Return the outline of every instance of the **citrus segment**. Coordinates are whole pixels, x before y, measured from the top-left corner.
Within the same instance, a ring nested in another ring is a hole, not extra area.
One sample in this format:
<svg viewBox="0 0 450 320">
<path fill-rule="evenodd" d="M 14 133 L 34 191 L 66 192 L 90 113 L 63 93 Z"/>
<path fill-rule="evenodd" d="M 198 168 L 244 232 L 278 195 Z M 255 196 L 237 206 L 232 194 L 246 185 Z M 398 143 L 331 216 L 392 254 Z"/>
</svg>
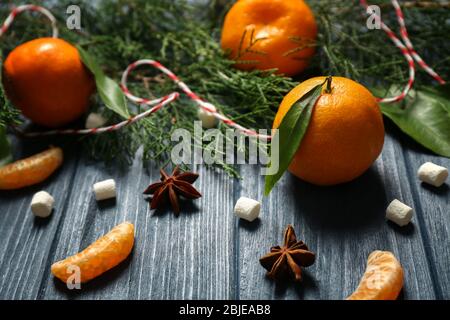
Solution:
<svg viewBox="0 0 450 320">
<path fill-rule="evenodd" d="M 358 287 L 353 294 L 348 297 L 347 300 L 396 300 L 403 286 L 403 270 L 399 262 L 391 252 L 383 251 L 374 251 L 368 256 L 367 267 Z"/>
<path fill-rule="evenodd" d="M 0 168 L 0 190 L 9 190 L 18 189 L 39 183 L 45 180 L 60 167 L 63 161 L 63 153 L 61 148 L 56 148 L 52 147 L 50 149 L 27 158 L 12 163 Z"/>
<path fill-rule="evenodd" d="M 80 271 L 80 281 L 83 283 L 93 279 L 116 266 L 128 257 L 134 245 L 134 225 L 128 222 L 124 222 L 116 226 L 108 233 L 94 242 L 84 250 L 77 254 L 55 263 L 51 267 L 51 273 L 55 276 L 66 283 L 76 266 Z"/>
</svg>

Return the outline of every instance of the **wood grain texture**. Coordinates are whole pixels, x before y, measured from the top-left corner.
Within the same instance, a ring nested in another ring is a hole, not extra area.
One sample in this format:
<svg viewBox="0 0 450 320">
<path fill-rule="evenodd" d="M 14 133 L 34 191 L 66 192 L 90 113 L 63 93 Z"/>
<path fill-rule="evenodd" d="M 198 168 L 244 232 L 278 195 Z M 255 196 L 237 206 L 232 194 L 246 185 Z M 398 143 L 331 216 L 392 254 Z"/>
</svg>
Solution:
<svg viewBox="0 0 450 320">
<path fill-rule="evenodd" d="M 0 299 L 33 299 L 39 297 L 42 281 L 48 279 L 48 261 L 53 253 L 53 245 L 59 236 L 59 226 L 64 220 L 64 214 L 67 204 L 70 200 L 69 196 L 73 181 L 77 161 L 71 153 L 61 169 L 41 185 L 15 191 L 0 192 L 0 276 Z M 56 200 L 53 214 L 47 219 L 35 218 L 30 211 L 30 206 L 32 195 L 39 190 L 45 190 L 54 195 Z M 37 143 L 30 141 L 23 143 L 15 140 L 16 158 L 22 158 L 44 149 L 49 145 L 45 142 Z"/>
<path fill-rule="evenodd" d="M 263 208 L 260 222 L 250 227 L 258 230 L 249 231 L 247 224 L 243 223 L 240 229 L 240 256 L 241 271 L 240 298 L 245 299 L 343 299 L 355 289 L 364 271 L 368 255 L 375 250 L 388 250 L 393 252 L 401 262 L 405 270 L 405 283 L 403 295 L 404 299 L 436 299 L 432 271 L 426 256 L 425 239 L 415 217 L 411 226 L 400 228 L 385 220 L 385 210 L 390 201 L 397 198 L 409 204 L 414 203 L 410 183 L 406 178 L 407 172 L 405 162 L 398 160 L 402 153 L 397 142 L 388 136 L 382 156 L 366 174 L 349 184 L 333 187 L 317 187 L 303 182 L 290 175 L 285 175 L 269 198 L 263 200 Z M 304 240 L 311 250 L 318 254 L 315 265 L 305 269 L 303 285 L 283 285 L 277 284 L 264 277 L 265 271 L 258 263 L 258 259 L 274 245 L 281 244 L 284 230 L 287 224 L 293 224 L 299 239 Z M 255 168 L 249 168 L 244 179 L 241 194 L 248 197 L 261 198 L 263 178 L 258 177 L 259 171 Z"/>
<path fill-rule="evenodd" d="M 242 166 L 240 170 L 243 180 L 234 180 L 223 173 L 199 167 L 200 179 L 194 184 L 204 196 L 200 199 L 183 203 L 184 212 L 177 218 L 168 210 L 152 213 L 142 192 L 149 183 L 160 178 L 157 168 L 143 169 L 139 157 L 126 172 L 107 168 L 80 157 L 74 145 L 66 145 L 66 161 L 62 169 L 42 185 L 18 191 L 0 193 L 0 299 L 343 299 L 355 289 L 364 270 L 368 254 L 377 249 L 393 251 L 405 269 L 404 299 L 449 299 L 450 253 L 447 245 L 449 237 L 449 187 L 433 188 L 419 183 L 415 175 L 418 166 L 428 160 L 450 167 L 450 160 L 430 155 L 394 131 L 394 138 L 388 134 L 382 155 L 366 174 L 349 184 L 327 188 L 311 186 L 286 173 L 268 198 L 262 198 L 264 181 L 256 166 Z M 81 291 L 69 290 L 49 273 L 51 264 L 83 249 L 125 219 L 136 225 L 136 244 L 131 256 L 117 267 L 82 287 Z M 270 247 L 281 243 L 284 229 L 288 223 L 293 224 L 298 237 L 306 242 L 317 255 L 316 264 L 304 270 L 304 282 L 300 285 L 277 284 L 266 278 L 258 260 Z M 415 214 L 411 226 L 400 228 L 384 220 L 385 208 L 394 197 L 414 207 Z M 32 195 L 41 188 L 49 191 L 57 199 L 54 213 L 49 220 L 35 219 L 28 208 Z M 240 196 L 246 196 L 263 201 L 260 219 L 251 223 L 236 219 L 232 207 Z M 118 185 L 117 201 L 95 202 L 92 191 L 93 183 L 113 177 Z M 49 142 L 36 143 L 15 141 L 16 157 L 28 155 L 45 147 Z"/>
<path fill-rule="evenodd" d="M 408 172 L 408 179 L 411 186 L 411 191 L 414 198 L 414 207 L 418 226 L 424 235 L 425 251 L 430 267 L 430 274 L 433 280 L 436 297 L 439 299 L 450 299 L 450 248 L 448 244 L 450 237 L 450 193 L 449 182 L 439 188 L 437 188 L 421 182 L 416 178 L 418 168 L 425 162 L 430 161 L 439 165 L 450 167 L 450 160 L 433 155 L 415 152 L 410 148 L 405 148 L 404 155 L 405 162 L 409 164 L 407 168 Z"/>
<path fill-rule="evenodd" d="M 136 159 L 135 163 L 126 175 L 101 170 L 95 166 L 88 166 L 82 161 L 79 166 L 71 196 L 72 201 L 67 210 L 67 215 L 60 233 L 68 236 L 60 239 L 55 249 L 55 260 L 61 259 L 83 249 L 117 224 L 123 221 L 130 221 L 136 225 L 136 241 L 132 255 L 123 263 L 103 276 L 83 286 L 82 292 L 68 290 L 58 280 L 48 277 L 43 298 L 121 299 L 226 299 L 232 297 L 234 277 L 233 250 L 233 217 L 224 213 L 231 210 L 232 184 L 228 183 L 229 178 L 223 174 L 206 173 L 204 169 L 200 169 L 200 179 L 195 184 L 204 196 L 197 201 L 183 203 L 183 213 L 177 218 L 169 209 L 154 213 L 149 211 L 149 206 L 142 193 L 148 184 L 159 179 L 159 170 L 154 170 L 144 173 L 140 159 Z M 117 201 L 95 202 L 91 191 L 93 183 L 113 177 L 118 183 L 118 194 Z"/>
</svg>

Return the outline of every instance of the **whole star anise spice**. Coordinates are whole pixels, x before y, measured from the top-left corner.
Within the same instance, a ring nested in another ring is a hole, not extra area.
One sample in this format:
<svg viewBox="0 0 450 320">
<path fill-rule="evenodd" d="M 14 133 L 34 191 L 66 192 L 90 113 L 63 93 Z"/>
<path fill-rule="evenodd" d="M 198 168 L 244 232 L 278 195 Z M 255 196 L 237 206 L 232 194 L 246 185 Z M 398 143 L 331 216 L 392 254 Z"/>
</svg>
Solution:
<svg viewBox="0 0 450 320">
<path fill-rule="evenodd" d="M 269 253 L 260 259 L 261 265 L 268 271 L 267 276 L 275 280 L 292 279 L 299 282 L 302 278 L 302 274 L 301 267 L 307 267 L 313 264 L 315 260 L 315 254 L 311 252 L 303 241 L 297 241 L 294 229 L 291 225 L 288 225 L 284 235 L 284 247 L 276 246 L 272 247 Z"/>
<path fill-rule="evenodd" d="M 153 196 L 150 205 L 151 210 L 159 208 L 169 199 L 173 211 L 178 216 L 180 212 L 179 197 L 180 195 L 189 199 L 195 199 L 201 197 L 201 194 L 191 185 L 196 181 L 199 176 L 197 173 L 189 172 L 181 172 L 178 166 L 173 170 L 172 175 L 168 175 L 163 169 L 160 169 L 161 181 L 151 184 L 143 193 L 147 195 L 152 194 Z"/>
</svg>

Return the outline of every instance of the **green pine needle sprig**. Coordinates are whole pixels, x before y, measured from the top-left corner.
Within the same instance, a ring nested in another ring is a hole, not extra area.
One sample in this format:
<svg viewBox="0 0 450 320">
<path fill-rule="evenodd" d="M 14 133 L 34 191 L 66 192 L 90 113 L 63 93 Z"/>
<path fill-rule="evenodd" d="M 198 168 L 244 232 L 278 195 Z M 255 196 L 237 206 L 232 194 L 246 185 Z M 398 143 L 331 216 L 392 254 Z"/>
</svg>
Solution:
<svg viewBox="0 0 450 320">
<path fill-rule="evenodd" d="M 232 67 L 233 63 L 222 52 L 219 41 L 223 19 L 233 1 L 211 0 L 194 5 L 192 1 L 176 0 L 118 0 L 78 1 L 82 14 L 82 30 L 77 32 L 65 28 L 66 7 L 74 1 L 63 0 L 59 1 L 30 1 L 38 4 L 45 5 L 57 16 L 62 38 L 79 45 L 90 52 L 99 62 L 107 75 L 118 81 L 123 71 L 129 63 L 138 59 L 148 58 L 160 61 L 180 77 L 197 94 L 215 105 L 219 111 L 246 127 L 270 129 L 278 106 L 285 94 L 304 79 L 318 75 L 339 75 L 352 78 L 368 86 L 376 84 L 388 87 L 394 83 L 404 83 L 408 76 L 406 61 L 382 30 L 368 30 L 365 25 L 366 19 L 358 1 L 313 0 L 307 1 L 314 11 L 319 28 L 317 52 L 308 70 L 295 79 L 279 76 L 270 71 L 243 72 Z M 180 99 L 147 118 L 116 132 L 82 138 L 80 142 L 91 157 L 109 162 L 131 163 L 138 149 L 142 147 L 144 164 L 155 161 L 162 164 L 170 163 L 171 133 L 179 127 L 193 131 L 193 123 L 197 118 L 195 104 L 183 95 Z M 417 50 L 432 67 L 445 78 L 450 78 L 450 43 L 441 40 L 447 38 L 450 31 L 448 8 L 437 6 L 431 8 L 420 6 L 421 1 L 409 1 L 404 11 L 411 38 Z M 0 40 L 0 48 L 3 52 L 3 56 L 19 44 L 31 39 L 49 35 L 50 29 L 44 18 L 34 14 L 27 13 L 18 18 L 10 32 Z M 160 97 L 178 89 L 174 83 L 154 70 L 141 67 L 130 76 L 129 88 L 136 95 L 149 98 Z M 388 0 L 371 1 L 381 6 L 383 20 L 396 31 L 398 27 L 393 8 Z M 102 113 L 113 123 L 120 120 L 97 101 L 92 108 Z M 17 115 L 8 107 L 7 111 L 1 110 L 0 121 L 10 124 Z M 0 20 L 5 19 L 9 11 L 9 4 L 21 4 L 16 0 L 0 4 Z M 433 80 L 419 70 L 416 86 L 427 85 Z M 237 174 L 235 167 L 225 164 L 218 165 L 233 176 Z M 130 112 L 139 113 L 139 107 L 130 103 Z"/>
</svg>

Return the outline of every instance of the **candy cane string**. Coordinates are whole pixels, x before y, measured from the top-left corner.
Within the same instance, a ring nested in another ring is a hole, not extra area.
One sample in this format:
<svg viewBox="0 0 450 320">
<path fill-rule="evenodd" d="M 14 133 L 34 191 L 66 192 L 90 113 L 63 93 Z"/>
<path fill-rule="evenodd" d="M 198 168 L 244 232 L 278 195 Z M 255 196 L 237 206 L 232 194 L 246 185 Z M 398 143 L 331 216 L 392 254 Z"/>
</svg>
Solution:
<svg viewBox="0 0 450 320">
<path fill-rule="evenodd" d="M 175 92 L 161 98 L 150 100 L 137 97 L 132 94 L 127 87 L 127 81 L 129 73 L 138 66 L 143 65 L 150 65 L 156 68 L 166 75 L 179 86 L 182 91 L 201 108 L 206 111 L 211 113 L 215 117 L 226 124 L 235 128 L 248 135 L 256 136 L 262 139 L 270 140 L 271 136 L 267 135 L 261 135 L 254 131 L 243 127 L 225 116 L 217 112 L 215 106 L 208 102 L 204 101 L 199 97 L 183 82 L 171 71 L 157 61 L 145 59 L 136 62 L 127 67 L 122 76 L 121 88 L 127 98 L 136 103 L 152 106 L 152 108 L 117 124 L 105 127 L 90 129 L 78 129 L 54 130 L 43 132 L 36 132 L 26 133 L 15 127 L 17 132 L 26 137 L 32 137 L 56 135 L 69 135 L 98 134 L 118 130 L 125 126 L 140 120 L 159 110 L 164 106 L 178 99 L 179 93 Z M 45 15 L 51 22 L 53 29 L 53 37 L 58 37 L 58 31 L 55 18 L 48 10 L 42 7 L 33 5 L 24 5 L 13 9 L 0 29 L 0 38 L 9 28 L 18 14 L 27 10 L 39 12 Z"/>
<path fill-rule="evenodd" d="M 406 26 L 403 13 L 399 3 L 397 0 L 392 0 L 393 5 L 395 9 L 398 22 L 400 26 L 400 34 L 402 39 L 406 46 L 409 50 L 414 59 L 424 71 L 425 71 L 437 81 L 441 84 L 445 84 L 446 82 L 427 64 L 415 50 L 412 43 L 409 38 L 408 32 Z"/>
<path fill-rule="evenodd" d="M 398 95 L 393 97 L 386 98 L 376 98 L 381 103 L 388 103 L 397 102 L 403 100 L 407 95 L 411 89 L 414 83 L 415 79 L 415 67 L 414 58 L 410 54 L 409 50 L 401 41 L 389 27 L 382 21 L 380 16 L 376 15 L 379 20 L 381 28 L 385 31 L 388 36 L 397 48 L 399 48 L 404 56 L 408 63 L 409 74 L 409 78 L 407 83 L 402 92 Z M 369 5 L 366 0 L 360 0 L 361 5 L 367 9 Z"/>
<path fill-rule="evenodd" d="M 12 9 L 11 13 L 8 16 L 3 24 L 0 28 L 0 38 L 7 31 L 12 24 L 17 15 L 25 11 L 32 11 L 41 13 L 49 19 L 51 23 L 52 29 L 52 38 L 58 38 L 58 29 L 56 24 L 57 22 L 55 18 L 50 11 L 42 7 L 34 5 L 22 5 Z"/>
<path fill-rule="evenodd" d="M 160 102 L 154 106 L 150 109 L 137 115 L 133 116 L 128 119 L 113 125 L 108 126 L 99 128 L 87 129 L 69 129 L 55 130 L 39 132 L 22 132 L 20 129 L 16 128 L 15 129 L 19 134 L 28 137 L 35 137 L 57 135 L 83 135 L 98 134 L 115 131 L 120 129 L 126 126 L 134 123 L 156 112 L 163 107 L 171 103 L 180 97 L 178 92 L 174 92 L 160 99 Z"/>
<path fill-rule="evenodd" d="M 180 89 L 192 100 L 197 104 L 197 106 L 207 112 L 211 113 L 213 116 L 227 125 L 233 127 L 247 135 L 251 136 L 255 136 L 261 139 L 265 139 L 270 140 L 272 136 L 260 134 L 255 131 L 246 128 L 236 123 L 227 117 L 219 113 L 214 105 L 203 100 L 198 96 L 182 81 L 171 71 L 160 63 L 150 59 L 143 59 L 132 63 L 127 67 L 122 76 L 121 85 L 122 90 L 127 97 L 127 98 L 136 103 L 143 104 L 153 103 L 159 100 L 148 100 L 133 95 L 129 90 L 127 86 L 127 80 L 130 72 L 137 68 L 138 66 L 147 65 L 154 67 L 166 75 L 177 84 Z"/>
<path fill-rule="evenodd" d="M 179 93 L 175 92 L 161 98 L 151 100 L 138 97 L 133 95 L 129 90 L 127 86 L 127 81 L 129 73 L 137 67 L 141 65 L 149 65 L 156 68 L 166 75 L 177 84 L 180 89 L 202 109 L 210 113 L 219 120 L 223 122 L 227 125 L 233 127 L 246 134 L 264 139 L 270 140 L 272 136 L 258 134 L 257 132 L 246 128 L 236 123 L 222 114 L 218 113 L 214 105 L 201 99 L 183 82 L 171 71 L 158 62 L 150 59 L 143 59 L 130 64 L 124 72 L 121 81 L 121 88 L 127 98 L 136 103 L 152 106 L 152 108 L 117 124 L 100 128 L 76 130 L 78 129 L 54 130 L 45 132 L 29 133 L 21 133 L 24 135 L 30 137 L 44 136 L 62 134 L 94 134 L 118 130 L 125 126 L 133 123 L 157 111 L 164 106 L 174 101 L 179 97 Z M 412 87 L 415 80 L 415 65 L 414 60 L 429 74 L 441 84 L 446 83 L 432 68 L 427 65 L 414 49 L 408 35 L 402 10 L 397 0 L 392 0 L 400 27 L 402 42 L 389 27 L 382 22 L 380 16 L 381 27 L 387 34 L 392 41 L 401 51 L 408 63 L 409 69 L 409 79 L 407 84 L 401 94 L 395 97 L 389 98 L 378 98 L 378 102 L 396 102 L 404 99 Z M 39 12 L 43 14 L 50 20 L 53 31 L 53 37 L 58 38 L 58 31 L 55 18 L 48 10 L 42 7 L 34 5 L 24 5 L 14 8 L 0 28 L 0 37 L 8 30 L 17 15 L 27 10 Z M 360 2 L 366 9 L 368 5 L 366 0 L 360 0 Z"/>
<path fill-rule="evenodd" d="M 408 63 L 409 73 L 409 79 L 403 91 L 397 96 L 386 98 L 378 98 L 377 100 L 381 103 L 389 103 L 401 101 L 405 98 L 413 86 L 415 79 L 415 64 L 414 60 L 416 60 L 419 65 L 423 69 L 441 84 L 446 82 L 431 68 L 426 64 L 420 56 L 416 53 L 410 40 L 407 31 L 403 13 L 397 0 L 391 0 L 392 3 L 396 11 L 396 15 L 401 29 L 401 37 L 405 43 L 403 43 L 387 25 L 382 21 L 380 16 L 377 16 L 380 22 L 381 27 L 386 33 L 391 40 L 401 51 Z M 360 0 L 361 5 L 367 9 L 369 5 L 366 0 Z"/>
</svg>

